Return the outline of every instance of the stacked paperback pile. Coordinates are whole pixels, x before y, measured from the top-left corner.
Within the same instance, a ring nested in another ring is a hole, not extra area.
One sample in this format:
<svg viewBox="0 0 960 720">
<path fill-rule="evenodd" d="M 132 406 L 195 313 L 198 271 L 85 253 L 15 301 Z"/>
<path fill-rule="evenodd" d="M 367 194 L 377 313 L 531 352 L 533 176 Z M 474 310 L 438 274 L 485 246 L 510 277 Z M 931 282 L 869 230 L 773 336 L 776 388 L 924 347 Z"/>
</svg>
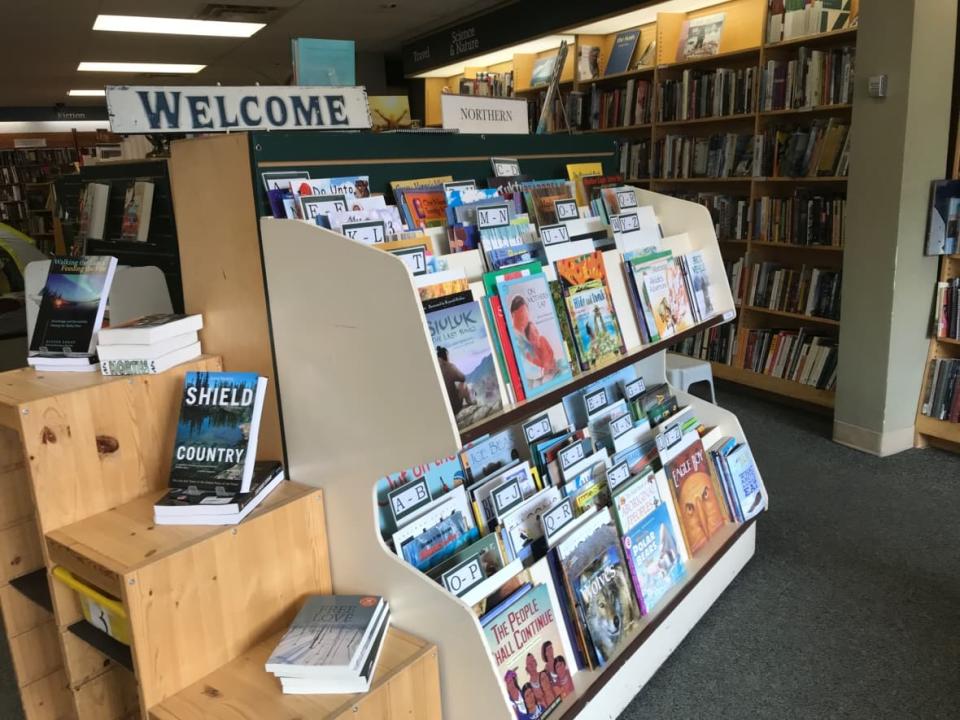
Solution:
<svg viewBox="0 0 960 720">
<path fill-rule="evenodd" d="M 367 596 L 310 596 L 265 664 L 265 669 L 280 679 L 283 694 L 349 694 L 368 692 L 384 644 L 390 620 L 390 607 L 381 597 Z"/>
<path fill-rule="evenodd" d="M 98 336 L 97 352 L 100 362 L 100 370 L 103 375 L 136 375 L 161 373 L 176 365 L 195 359 L 201 355 L 201 347 L 197 332 L 203 327 L 202 315 L 159 314 L 140 317 L 123 324 L 102 329 Z"/>
<path fill-rule="evenodd" d="M 55 257 L 50 262 L 50 267 L 40 300 L 40 306 L 30 339 L 27 363 L 40 371 L 92 372 L 96 370 L 95 339 L 101 327 L 117 261 L 115 257 Z"/>
<path fill-rule="evenodd" d="M 238 523 L 253 511 L 284 479 L 283 467 L 277 462 L 256 462 L 257 442 L 267 379 L 254 373 L 192 372 L 186 374 L 169 482 L 170 490 L 154 505 L 154 518 L 157 525 L 229 525 Z"/>
</svg>

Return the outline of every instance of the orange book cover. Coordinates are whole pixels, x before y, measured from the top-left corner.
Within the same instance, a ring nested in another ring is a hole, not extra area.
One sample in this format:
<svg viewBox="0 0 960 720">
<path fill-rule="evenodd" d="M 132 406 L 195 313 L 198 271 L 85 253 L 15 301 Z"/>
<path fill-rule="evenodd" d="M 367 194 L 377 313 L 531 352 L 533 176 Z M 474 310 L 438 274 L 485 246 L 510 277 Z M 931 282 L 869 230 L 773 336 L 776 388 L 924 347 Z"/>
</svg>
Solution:
<svg viewBox="0 0 960 720">
<path fill-rule="evenodd" d="M 667 475 L 684 537 L 691 555 L 695 555 L 726 524 L 728 512 L 711 474 L 706 452 L 699 437 L 693 437 L 689 445 L 669 461 L 664 463 L 664 469 Z"/>
<path fill-rule="evenodd" d="M 446 224 L 446 199 L 443 191 L 415 191 L 404 192 L 403 198 L 410 216 L 414 221 L 414 225 L 418 228 L 441 227 Z"/>
</svg>

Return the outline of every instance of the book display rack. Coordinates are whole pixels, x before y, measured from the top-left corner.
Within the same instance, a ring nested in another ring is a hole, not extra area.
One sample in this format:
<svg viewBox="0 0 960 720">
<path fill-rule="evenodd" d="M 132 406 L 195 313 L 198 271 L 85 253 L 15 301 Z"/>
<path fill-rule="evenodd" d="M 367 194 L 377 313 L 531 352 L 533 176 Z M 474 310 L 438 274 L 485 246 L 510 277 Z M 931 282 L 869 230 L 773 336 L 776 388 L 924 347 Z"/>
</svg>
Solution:
<svg viewBox="0 0 960 720">
<path fill-rule="evenodd" d="M 627 13 L 619 26 L 615 18 L 565 30 L 573 40 L 567 63 L 588 55 L 590 47 L 599 50 L 598 78 L 585 78 L 576 66 L 564 68 L 562 91 L 572 117 L 579 102 L 581 123 L 572 132 L 613 136 L 622 140 L 618 172 L 635 185 L 702 203 L 712 210 L 722 253 L 729 269 L 740 260 L 737 322 L 708 336 L 689 341 L 680 349 L 712 361 L 714 376 L 830 410 L 834 406 L 836 351 L 839 334 L 839 276 L 842 266 L 847 171 L 844 158 L 851 125 L 853 71 L 859 3 L 854 0 L 841 28 L 780 39 L 766 0 L 728 0 L 686 13 L 656 12 L 656 6 L 645 9 L 649 21 L 636 24 L 637 13 Z M 681 38 L 690 21 L 723 15 L 718 47 L 713 54 L 684 58 L 677 55 Z M 730 146 L 731 168 L 697 166 L 696 154 L 707 152 L 707 139 L 741 137 L 741 144 Z M 426 124 L 439 124 L 439 94 L 444 87 L 457 88 L 457 78 L 425 77 Z M 789 164 L 789 138 L 808 137 L 812 129 L 823 137 L 811 145 L 822 163 Z M 827 370 L 814 378 L 802 372 L 800 347 L 819 337 Z M 619 36 L 634 30 L 638 34 L 625 72 L 605 73 Z M 717 81 L 723 73 L 741 100 L 715 106 L 694 96 Z M 752 294 L 754 267 L 778 276 L 775 296 Z M 518 61 L 498 64 L 498 71 L 513 70 L 518 96 L 528 97 L 529 67 Z M 799 66 L 807 65 L 822 80 L 818 83 L 800 83 L 786 95 Z M 813 291 L 827 296 L 822 307 L 803 302 Z M 809 275 L 816 268 L 823 279 L 811 292 Z M 539 51 L 537 58 L 549 57 L 556 49 Z M 739 169 L 735 158 L 747 158 Z"/>
<path fill-rule="evenodd" d="M 175 142 L 172 147 L 171 178 L 181 239 L 187 312 L 201 311 L 229 327 L 243 324 L 244 334 L 205 329 L 204 345 L 231 365 L 240 361 L 270 379 L 278 395 L 263 410 L 282 418 L 282 445 L 292 478 L 324 489 L 332 578 L 338 592 L 374 592 L 389 599 L 393 625 L 437 645 L 444 718 L 513 718 L 479 623 L 470 606 L 398 558 L 381 540 L 374 486 L 380 477 L 428 458 L 449 456 L 472 438 L 508 427 L 560 402 L 564 394 L 625 365 L 634 365 L 649 385 L 665 381 L 664 351 L 672 342 L 642 345 L 636 328 L 624 330 L 628 351 L 620 362 L 574 378 L 570 383 L 460 430 L 450 410 L 419 300 L 407 268 L 399 259 L 308 223 L 266 218 L 268 206 L 260 175 L 264 170 L 309 170 L 317 176 L 368 175 L 371 192 L 388 192 L 389 180 L 443 174 L 469 178 L 488 177 L 490 156 L 516 157 L 532 176 L 555 177 L 567 163 L 594 161 L 613 172 L 616 147 L 605 136 L 369 136 L 284 132 L 214 137 Z M 626 648 L 601 670 L 578 672 L 576 697 L 564 706 L 563 717 L 615 716 L 639 690 L 750 559 L 755 551 L 756 523 L 728 524 L 690 564 L 688 576 L 642 624 Z M 686 234 L 663 242 L 676 253 L 701 250 L 715 294 L 715 313 L 692 331 L 704 330 L 736 315 L 709 212 L 697 204 L 640 189 L 639 201 L 654 208 L 666 235 Z M 746 443 L 734 414 L 679 391 L 675 393 L 703 423 Z M 474 278 L 482 266 L 476 250 L 447 256 Z M 207 210 L 213 197 L 230 197 L 233 212 L 213 218 Z M 207 271 L 212 262 L 230 278 L 229 287 Z M 204 285 L 203 302 L 193 288 Z M 268 339 L 270 352 L 259 354 Z"/>
</svg>

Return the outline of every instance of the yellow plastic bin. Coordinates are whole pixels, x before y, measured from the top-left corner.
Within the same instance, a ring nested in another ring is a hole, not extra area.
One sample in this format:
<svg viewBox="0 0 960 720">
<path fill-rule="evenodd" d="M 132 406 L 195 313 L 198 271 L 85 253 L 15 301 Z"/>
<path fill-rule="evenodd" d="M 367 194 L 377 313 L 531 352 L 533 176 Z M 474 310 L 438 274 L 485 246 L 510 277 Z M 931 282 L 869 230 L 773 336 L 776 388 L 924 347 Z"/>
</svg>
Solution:
<svg viewBox="0 0 960 720">
<path fill-rule="evenodd" d="M 84 619 L 93 626 L 105 632 L 111 637 L 126 645 L 130 645 L 130 629 L 129 622 L 125 609 L 119 601 L 107 596 L 76 578 L 64 568 L 58 566 L 53 569 L 53 573 L 56 578 L 77 593 Z"/>
</svg>

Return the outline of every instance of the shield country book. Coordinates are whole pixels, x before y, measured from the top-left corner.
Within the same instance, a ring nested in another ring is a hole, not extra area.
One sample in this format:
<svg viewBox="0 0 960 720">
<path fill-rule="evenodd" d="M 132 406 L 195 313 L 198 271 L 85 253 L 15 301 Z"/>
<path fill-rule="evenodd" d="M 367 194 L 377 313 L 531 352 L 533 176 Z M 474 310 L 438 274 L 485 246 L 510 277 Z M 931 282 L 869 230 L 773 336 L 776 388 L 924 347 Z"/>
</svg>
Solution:
<svg viewBox="0 0 960 720">
<path fill-rule="evenodd" d="M 497 670 L 497 675 L 505 685 L 510 706 L 518 720 L 546 717 L 547 713 L 553 713 L 574 690 L 572 674 L 576 668 L 571 658 L 562 655 L 567 644 L 563 639 L 559 610 L 552 600 L 549 586 L 545 582 L 514 594 L 481 618 L 486 640 Z"/>
<path fill-rule="evenodd" d="M 426 320 L 434 347 L 442 379 L 451 409 L 460 428 L 467 427 L 501 410 L 505 403 L 505 393 L 498 374 L 494 354 L 487 331 L 487 327 L 479 302 L 473 301 L 462 304 L 439 308 L 426 313 Z"/>
<path fill-rule="evenodd" d="M 169 483 L 171 489 L 225 495 L 249 491 L 256 457 L 258 433 L 267 381 L 255 373 L 191 372 L 186 373 Z"/>
<path fill-rule="evenodd" d="M 95 337 L 101 326 L 117 259 L 109 256 L 57 257 L 52 259 L 41 297 L 39 309 L 29 348 L 31 355 L 91 355 L 94 350 Z"/>
<path fill-rule="evenodd" d="M 687 444 L 662 464 L 668 479 L 682 530 L 690 556 L 694 555 L 725 526 L 727 515 L 727 510 L 710 472 L 707 456 L 699 437 L 694 432 L 686 434 L 681 442 Z"/>
<path fill-rule="evenodd" d="M 548 391 L 574 377 L 567 359 L 559 323 L 546 276 L 538 273 L 532 275 L 498 283 L 498 293 L 501 300 L 525 395 L 530 398 Z"/>
</svg>

